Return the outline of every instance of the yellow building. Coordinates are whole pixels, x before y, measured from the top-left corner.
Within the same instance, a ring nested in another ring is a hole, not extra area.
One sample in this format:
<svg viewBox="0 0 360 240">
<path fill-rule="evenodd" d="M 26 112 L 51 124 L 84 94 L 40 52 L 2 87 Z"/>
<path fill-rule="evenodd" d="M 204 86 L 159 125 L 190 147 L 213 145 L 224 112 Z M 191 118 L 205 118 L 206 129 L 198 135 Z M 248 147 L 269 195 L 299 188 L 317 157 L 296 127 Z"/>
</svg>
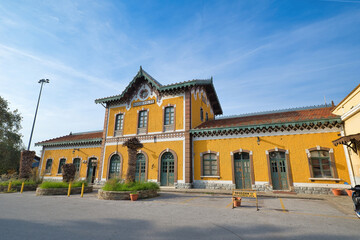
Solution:
<svg viewBox="0 0 360 240">
<path fill-rule="evenodd" d="M 342 137 L 337 139 L 333 142 L 336 147 L 339 144 L 343 144 L 345 152 L 349 167 L 349 173 L 351 177 L 351 184 L 353 185 L 357 184 L 358 186 L 360 183 L 360 159 L 359 155 L 360 147 L 360 85 L 359 85 L 339 103 L 333 111 L 334 114 L 341 116 L 341 120 L 343 121 L 343 129 L 341 132 Z"/>
<path fill-rule="evenodd" d="M 86 133 L 74 134 L 38 143 L 43 149 L 40 172 L 47 179 L 57 179 L 61 173 L 59 165 L 76 161 L 79 177 L 95 183 L 103 183 L 110 178 L 124 178 L 127 168 L 128 157 L 127 149 L 121 144 L 133 137 L 137 137 L 144 146 L 137 153 L 136 181 L 153 181 L 162 186 L 173 186 L 177 188 L 252 189 L 267 191 L 275 190 L 314 193 L 328 193 L 332 187 L 345 187 L 344 182 L 349 182 L 349 173 L 343 147 L 333 145 L 332 141 L 341 133 L 341 118 L 331 113 L 333 106 L 322 106 L 292 109 L 244 115 L 235 117 L 214 117 L 222 114 L 222 109 L 215 90 L 212 79 L 202 80 L 193 80 L 167 85 L 162 85 L 140 68 L 139 72 L 120 95 L 94 100 L 105 107 L 104 127 L 102 131 Z"/>
</svg>

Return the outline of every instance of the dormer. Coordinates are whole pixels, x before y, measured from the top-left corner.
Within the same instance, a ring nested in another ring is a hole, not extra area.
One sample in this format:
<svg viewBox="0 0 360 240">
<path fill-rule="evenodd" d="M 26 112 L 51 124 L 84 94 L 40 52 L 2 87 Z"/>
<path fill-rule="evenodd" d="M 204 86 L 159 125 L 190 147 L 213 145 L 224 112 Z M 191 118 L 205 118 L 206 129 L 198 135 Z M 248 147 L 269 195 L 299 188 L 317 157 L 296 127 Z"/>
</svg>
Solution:
<svg viewBox="0 0 360 240">
<path fill-rule="evenodd" d="M 114 137 L 172 132 L 185 131 L 185 127 L 186 117 L 190 118 L 191 127 L 195 127 L 204 121 L 214 119 L 215 115 L 222 114 L 222 110 L 212 83 L 212 79 L 206 80 L 192 80 L 184 82 L 167 85 L 162 85 L 140 67 L 139 71 L 133 79 L 121 94 L 105 98 L 95 100 L 96 103 L 100 103 L 108 109 L 106 118 L 107 126 L 107 135 L 109 138 Z M 186 93 L 191 95 L 190 103 L 191 107 L 191 114 L 186 114 L 186 101 L 185 97 Z M 199 115 L 202 110 L 203 118 Z"/>
</svg>

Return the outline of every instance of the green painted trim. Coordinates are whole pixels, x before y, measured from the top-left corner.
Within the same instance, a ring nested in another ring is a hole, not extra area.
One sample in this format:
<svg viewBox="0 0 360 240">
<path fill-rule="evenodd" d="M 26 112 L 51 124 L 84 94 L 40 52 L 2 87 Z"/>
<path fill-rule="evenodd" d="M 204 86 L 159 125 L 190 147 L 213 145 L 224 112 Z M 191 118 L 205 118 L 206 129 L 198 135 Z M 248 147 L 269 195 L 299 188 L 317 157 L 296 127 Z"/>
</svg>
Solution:
<svg viewBox="0 0 360 240">
<path fill-rule="evenodd" d="M 95 138 L 91 139 L 87 139 L 71 141 L 52 142 L 44 143 L 35 143 L 35 146 L 43 146 L 45 147 L 50 146 L 67 145 L 78 144 L 95 143 L 100 143 L 102 142 L 102 138 Z"/>
<path fill-rule="evenodd" d="M 197 85 L 208 85 L 212 84 L 212 81 L 210 80 L 193 80 L 189 81 L 180 83 L 170 84 L 171 85 L 162 86 L 160 89 L 160 91 L 164 91 L 169 90 L 176 88 L 180 88 L 185 87 Z"/>
<path fill-rule="evenodd" d="M 119 100 L 120 100 L 132 85 L 133 85 L 137 78 L 142 77 L 146 78 L 147 80 L 159 90 L 160 90 L 161 84 L 159 87 L 159 83 L 141 68 L 140 69 L 133 79 L 128 85 L 123 92 L 119 95 L 117 95 L 109 97 L 97 99 L 95 101 L 96 105 L 98 103 L 105 103 L 110 101 Z"/>
<path fill-rule="evenodd" d="M 341 119 L 338 117 L 334 118 L 332 118 L 316 120 L 298 121 L 293 122 L 275 123 L 264 124 L 252 125 L 238 126 L 232 127 L 208 128 L 196 129 L 192 129 L 191 128 L 190 133 L 200 133 L 207 132 L 222 131 L 246 129 L 252 129 L 268 127 L 279 127 L 283 126 L 287 127 L 289 126 L 293 126 L 297 124 L 301 125 L 305 123 L 305 124 L 309 125 L 311 123 L 317 124 L 318 123 L 334 122 L 337 121 L 341 122 Z"/>
<path fill-rule="evenodd" d="M 142 77 L 143 77 L 147 80 L 160 92 L 166 91 L 174 89 L 183 88 L 194 86 L 201 86 L 208 85 L 212 87 L 213 91 L 215 94 L 215 100 L 211 101 L 212 102 L 212 106 L 215 106 L 214 112 L 216 116 L 217 115 L 223 114 L 222 113 L 221 105 L 214 87 L 213 83 L 213 79 L 202 80 L 197 79 L 179 83 L 171 84 L 163 86 L 158 82 L 156 80 L 140 67 L 140 69 L 136 75 L 121 94 L 109 97 L 97 99 L 95 101 L 96 104 L 101 103 L 107 103 L 109 102 L 121 100 L 129 89 L 135 82 L 137 78 Z"/>
</svg>

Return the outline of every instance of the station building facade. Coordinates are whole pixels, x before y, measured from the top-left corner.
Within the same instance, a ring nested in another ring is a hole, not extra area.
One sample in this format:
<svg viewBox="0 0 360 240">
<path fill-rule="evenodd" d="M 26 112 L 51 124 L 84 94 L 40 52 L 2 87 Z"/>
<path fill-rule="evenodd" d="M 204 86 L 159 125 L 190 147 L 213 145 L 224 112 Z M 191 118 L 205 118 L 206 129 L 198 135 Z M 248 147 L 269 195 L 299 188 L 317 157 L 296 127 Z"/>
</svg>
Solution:
<svg viewBox="0 0 360 240">
<path fill-rule="evenodd" d="M 215 117 L 222 114 L 222 109 L 213 84 L 213 79 L 193 80 L 163 86 L 141 68 L 138 73 L 120 95 L 98 99 L 94 102 L 103 105 L 105 109 L 104 128 L 99 131 L 72 134 L 40 142 L 35 145 L 43 147 L 39 172 L 46 179 L 61 180 L 61 166 L 66 163 L 74 163 L 79 177 L 91 183 L 102 183 L 111 178 L 125 178 L 128 160 L 127 148 L 122 145 L 125 141 L 136 136 L 144 146 L 137 153 L 136 181 L 156 181 L 160 186 L 173 186 L 177 188 L 246 189 L 265 191 L 293 191 L 307 193 L 328 193 L 331 188 L 345 188 L 344 182 L 349 182 L 349 171 L 342 146 L 334 146 L 331 142 L 341 134 L 341 118 L 331 112 L 334 107 L 327 105 L 251 114 L 234 117 Z"/>
</svg>

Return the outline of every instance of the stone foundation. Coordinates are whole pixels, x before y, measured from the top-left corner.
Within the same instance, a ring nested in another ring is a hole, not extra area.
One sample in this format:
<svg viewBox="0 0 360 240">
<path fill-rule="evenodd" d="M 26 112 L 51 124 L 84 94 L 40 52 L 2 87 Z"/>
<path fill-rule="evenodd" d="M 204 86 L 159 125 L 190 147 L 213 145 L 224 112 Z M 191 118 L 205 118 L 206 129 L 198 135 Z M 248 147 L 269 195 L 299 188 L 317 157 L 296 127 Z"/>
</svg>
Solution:
<svg viewBox="0 0 360 240">
<path fill-rule="evenodd" d="M 175 183 L 175 188 L 178 189 L 191 189 L 193 186 L 193 184 L 191 183 Z"/>
<path fill-rule="evenodd" d="M 271 185 L 267 185 L 267 184 L 265 185 L 252 185 L 252 189 L 260 192 L 269 192 L 273 191 L 273 187 Z"/>
<path fill-rule="evenodd" d="M 37 188 L 36 190 L 36 194 L 37 196 L 42 195 L 67 195 L 68 193 L 68 188 L 53 188 L 45 189 Z M 77 187 L 75 188 L 71 188 L 71 195 L 74 194 L 80 194 L 82 189 L 81 187 Z M 91 186 L 86 186 L 88 187 L 84 187 L 84 193 L 90 193 L 93 191 L 93 187 Z"/>
<path fill-rule="evenodd" d="M 193 188 L 206 189 L 216 189 L 231 190 L 236 188 L 236 185 L 234 184 L 228 184 L 212 182 L 199 182 L 195 181 L 193 184 Z"/>
<path fill-rule="evenodd" d="M 297 193 L 302 194 L 318 194 L 333 195 L 331 188 L 313 187 L 294 187 L 294 191 Z"/>
<path fill-rule="evenodd" d="M 98 193 L 98 197 L 99 199 L 108 200 L 130 200 L 130 193 L 133 191 L 105 191 L 101 189 L 99 189 Z M 157 190 L 141 190 L 136 192 L 140 193 L 139 194 L 138 199 L 151 198 L 158 196 Z"/>
</svg>

